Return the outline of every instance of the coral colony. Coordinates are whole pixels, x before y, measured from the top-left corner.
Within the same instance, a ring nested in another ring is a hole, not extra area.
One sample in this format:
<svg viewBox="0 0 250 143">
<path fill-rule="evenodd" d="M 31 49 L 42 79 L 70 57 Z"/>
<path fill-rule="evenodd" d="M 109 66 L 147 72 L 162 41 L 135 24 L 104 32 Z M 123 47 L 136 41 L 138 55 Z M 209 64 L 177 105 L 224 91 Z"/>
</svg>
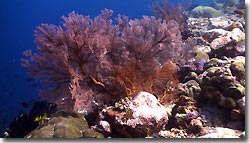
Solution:
<svg viewBox="0 0 250 143">
<path fill-rule="evenodd" d="M 23 53 L 26 57 L 22 59 L 22 64 L 33 78 L 41 84 L 40 94 L 47 106 L 56 107 L 56 111 L 46 107 L 44 112 L 31 116 L 39 123 L 38 127 L 27 131 L 21 136 L 28 138 L 79 138 L 83 137 L 106 138 L 124 137 L 143 138 L 240 138 L 245 137 L 245 32 L 244 1 L 239 1 L 228 0 L 222 3 L 213 2 L 212 6 L 200 6 L 184 9 L 183 5 L 174 8 L 165 0 L 162 4 L 156 3 L 151 7 L 156 16 L 144 16 L 140 19 L 129 19 L 125 16 L 119 15 L 115 18 L 115 22 L 111 20 L 112 10 L 104 9 L 99 16 L 92 19 L 88 16 L 81 15 L 76 12 L 69 13 L 67 17 L 63 16 L 63 21 L 61 25 L 43 24 L 37 27 L 35 34 L 38 53 L 28 50 Z M 14 136 L 14 127 L 8 133 L 10 138 Z M 46 106 L 40 106 L 42 110 Z"/>
<path fill-rule="evenodd" d="M 78 111 L 86 110 L 87 111 L 92 110 L 95 98 L 98 93 L 94 88 L 95 86 L 113 96 L 112 98 L 133 97 L 140 91 L 146 91 L 151 92 L 158 96 L 162 99 L 171 94 L 170 88 L 174 88 L 178 82 L 176 74 L 176 68 L 173 62 L 173 58 L 178 58 L 182 51 L 183 47 L 181 36 L 178 25 L 174 20 L 166 21 L 162 21 L 153 17 L 144 16 L 142 19 L 129 20 L 124 16 L 118 16 L 117 20 L 118 24 L 114 26 L 111 19 L 112 11 L 105 9 L 102 13 L 93 20 L 86 16 L 79 15 L 76 13 L 70 13 L 67 17 L 63 17 L 64 22 L 62 26 L 57 26 L 44 24 L 38 27 L 36 31 L 36 41 L 38 46 L 39 54 L 34 54 L 29 50 L 24 53 L 29 59 L 22 62 L 32 76 L 46 84 L 48 90 L 42 93 L 45 98 L 51 102 L 56 103 L 58 108 L 69 111 L 71 110 Z M 165 87 L 167 82 L 172 83 Z"/>
</svg>

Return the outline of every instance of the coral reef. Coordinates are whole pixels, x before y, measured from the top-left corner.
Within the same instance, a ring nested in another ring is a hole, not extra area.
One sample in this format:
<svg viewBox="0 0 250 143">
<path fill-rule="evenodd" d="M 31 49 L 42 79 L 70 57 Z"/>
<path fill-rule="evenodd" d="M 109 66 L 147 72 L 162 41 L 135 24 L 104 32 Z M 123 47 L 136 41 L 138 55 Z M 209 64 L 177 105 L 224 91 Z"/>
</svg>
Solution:
<svg viewBox="0 0 250 143">
<path fill-rule="evenodd" d="M 245 22 L 244 15 L 223 11 L 221 7 L 239 8 L 242 2 L 230 0 L 224 3 L 215 3 L 210 7 L 199 7 L 202 9 L 192 9 L 193 17 L 182 17 L 183 8 L 178 7 L 174 13 L 175 8 L 167 9 L 172 5 L 166 0 L 162 8 L 157 2 L 152 8 L 160 19 L 154 17 L 144 16 L 140 19 L 129 20 L 126 16 L 117 15 L 117 24 L 113 24 L 111 19 L 112 11 L 106 9 L 93 20 L 86 16 L 79 15 L 74 12 L 63 18 L 63 24 L 58 26 L 43 24 L 36 29 L 36 40 L 38 51 L 35 55 L 29 50 L 25 51 L 26 58 L 22 59 L 22 64 L 34 79 L 41 81 L 43 86 L 41 94 L 43 98 L 57 105 L 57 111 L 64 110 L 50 115 L 47 119 L 42 121 L 35 130 L 26 135 L 27 138 L 50 138 L 54 137 L 77 138 L 87 137 L 102 138 L 128 137 L 141 138 L 245 138 L 245 132 L 246 99 Z M 177 23 L 183 20 L 185 24 L 181 26 Z M 182 26 L 186 27 L 183 32 Z"/>
</svg>

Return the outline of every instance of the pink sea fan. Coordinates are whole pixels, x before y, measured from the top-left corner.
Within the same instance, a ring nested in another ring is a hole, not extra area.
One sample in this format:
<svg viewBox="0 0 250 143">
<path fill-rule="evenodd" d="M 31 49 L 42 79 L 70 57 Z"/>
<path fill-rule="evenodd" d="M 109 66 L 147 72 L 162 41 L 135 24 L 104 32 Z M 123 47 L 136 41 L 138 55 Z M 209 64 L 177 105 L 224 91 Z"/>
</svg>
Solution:
<svg viewBox="0 0 250 143">
<path fill-rule="evenodd" d="M 28 71 L 33 78 L 42 83 L 45 87 L 40 91 L 44 99 L 57 104 L 59 109 L 67 110 L 88 111 L 95 107 L 95 95 L 98 94 L 100 89 L 113 96 L 114 98 L 123 96 L 120 91 L 123 91 L 125 87 L 121 86 L 114 75 L 114 70 L 118 67 L 122 67 L 131 61 L 134 61 L 143 68 L 139 71 L 142 75 L 145 71 L 151 71 L 152 73 L 166 63 L 171 61 L 183 51 L 182 48 L 183 46 L 180 32 L 178 27 L 178 23 L 173 20 L 168 22 L 152 17 L 145 16 L 141 19 L 129 20 L 124 16 L 117 16 L 118 25 L 113 25 L 111 19 L 112 11 L 105 9 L 102 13 L 93 20 L 88 16 L 83 16 L 73 12 L 66 17 L 61 17 L 64 21 L 62 25 L 58 26 L 53 25 L 43 24 L 36 29 L 35 34 L 38 53 L 34 54 L 29 50 L 24 52 L 26 59 L 22 59 L 22 64 Z M 88 85 L 93 83 L 95 86 Z M 97 86 L 100 88 L 92 88 Z"/>
</svg>

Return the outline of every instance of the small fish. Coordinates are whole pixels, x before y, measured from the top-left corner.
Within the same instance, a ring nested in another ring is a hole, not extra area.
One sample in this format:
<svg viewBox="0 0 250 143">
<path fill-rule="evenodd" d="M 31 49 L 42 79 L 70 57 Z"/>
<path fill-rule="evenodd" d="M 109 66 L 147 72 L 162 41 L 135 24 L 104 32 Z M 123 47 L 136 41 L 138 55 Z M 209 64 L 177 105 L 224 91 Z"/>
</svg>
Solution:
<svg viewBox="0 0 250 143">
<path fill-rule="evenodd" d="M 101 82 L 97 81 L 94 77 L 90 75 L 90 77 L 95 84 L 98 85 L 99 85 L 105 88 L 105 85 Z"/>
<path fill-rule="evenodd" d="M 234 13 L 242 15 L 245 15 L 246 13 L 245 9 L 238 9 L 234 11 Z"/>
<path fill-rule="evenodd" d="M 238 52 L 243 53 L 245 52 L 245 42 L 240 42 L 236 44 L 235 48 Z"/>
<path fill-rule="evenodd" d="M 34 121 L 39 123 L 40 124 L 44 124 L 45 122 L 45 121 L 49 120 L 48 115 L 47 117 L 47 113 L 42 114 L 44 115 L 36 116 L 34 120 Z"/>
<path fill-rule="evenodd" d="M 193 112 L 189 112 L 185 114 L 185 118 L 188 119 L 194 119 L 198 118 L 199 114 L 197 111 L 191 111 Z"/>
<path fill-rule="evenodd" d="M 28 108 L 29 106 L 29 104 L 25 102 L 22 102 L 20 103 L 23 108 Z"/>
<path fill-rule="evenodd" d="M 206 62 L 206 61 L 207 60 L 203 59 L 201 60 L 197 63 L 198 65 L 197 69 L 200 71 L 203 71 L 204 66 Z"/>
<path fill-rule="evenodd" d="M 190 113 L 192 111 L 190 109 L 184 108 L 184 109 L 186 113 Z"/>
</svg>

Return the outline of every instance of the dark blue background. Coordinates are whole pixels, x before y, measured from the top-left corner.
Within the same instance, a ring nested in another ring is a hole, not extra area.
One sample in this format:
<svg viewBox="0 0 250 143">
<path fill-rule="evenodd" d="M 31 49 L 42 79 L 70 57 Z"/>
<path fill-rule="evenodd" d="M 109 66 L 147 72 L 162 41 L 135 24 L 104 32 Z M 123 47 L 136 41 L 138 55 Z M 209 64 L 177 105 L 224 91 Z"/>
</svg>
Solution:
<svg viewBox="0 0 250 143">
<path fill-rule="evenodd" d="M 35 49 L 36 47 L 34 41 L 34 28 L 42 23 L 46 23 L 58 25 L 62 21 L 60 17 L 66 15 L 70 12 L 75 11 L 80 14 L 85 15 L 90 15 L 92 18 L 100 14 L 100 13 L 104 8 L 113 9 L 115 18 L 118 13 L 129 16 L 130 19 L 140 18 L 144 15 L 153 15 L 149 8 L 153 2 L 153 0 L 0 0 L 0 50 L 1 48 L 0 57 L 1 64 L 0 69 L 0 73 L 1 77 L 0 84 L 0 129 L 4 126 L 20 111 L 26 111 L 29 109 L 24 109 L 20 104 L 20 102 L 24 101 L 30 104 L 39 99 L 37 93 L 36 86 L 28 77 L 24 70 L 20 65 L 20 59 L 22 56 L 22 52 L 27 49 Z M 202 5 L 208 4 L 211 0 L 193 0 L 194 3 L 204 2 Z"/>
</svg>

